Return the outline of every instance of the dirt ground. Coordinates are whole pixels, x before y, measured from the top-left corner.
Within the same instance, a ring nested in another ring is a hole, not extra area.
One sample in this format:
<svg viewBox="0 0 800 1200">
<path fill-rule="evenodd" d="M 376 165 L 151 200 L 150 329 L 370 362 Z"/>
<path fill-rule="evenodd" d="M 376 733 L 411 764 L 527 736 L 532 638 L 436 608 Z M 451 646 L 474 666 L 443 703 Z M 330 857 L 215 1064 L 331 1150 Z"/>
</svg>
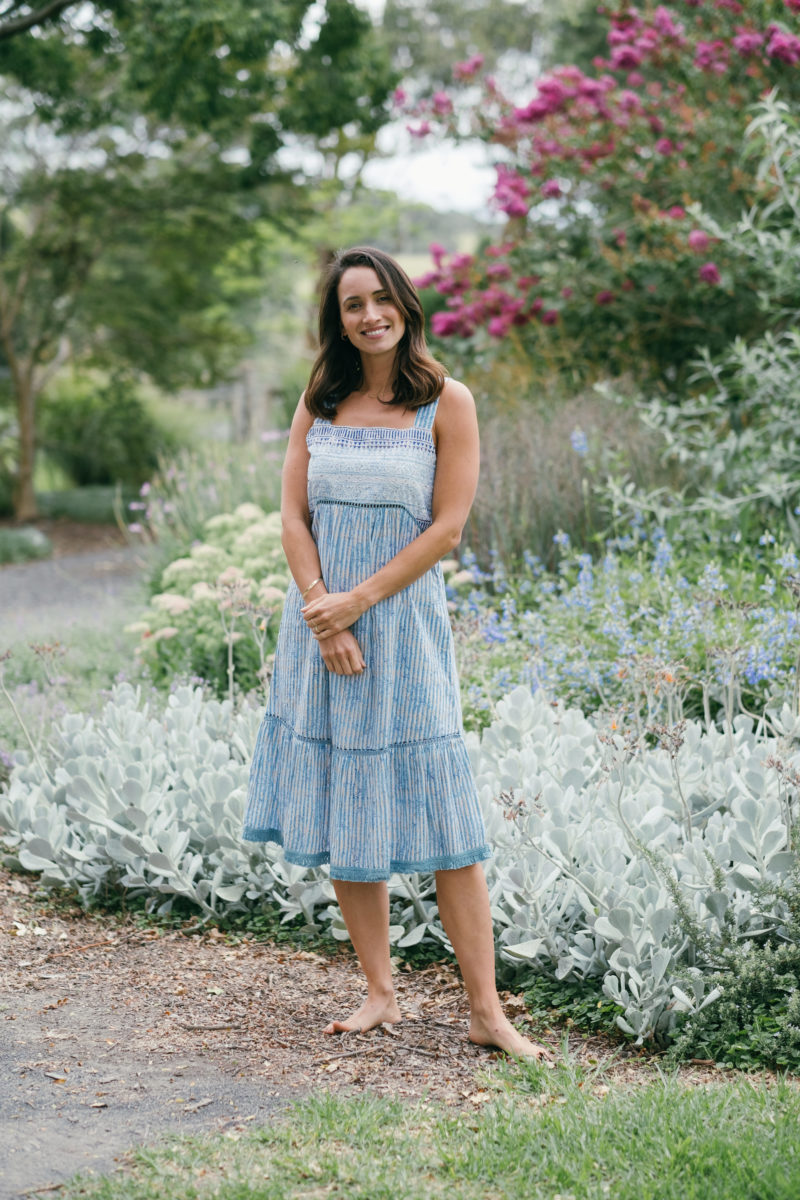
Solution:
<svg viewBox="0 0 800 1200">
<path fill-rule="evenodd" d="M 362 988 L 353 956 L 345 950 L 332 958 L 249 939 L 234 944 L 217 930 L 191 935 L 53 907 L 36 897 L 34 879 L 0 871 L 0 953 L 4 965 L 0 987 L 0 1196 L 50 1195 L 77 1170 L 105 1173 L 124 1163 L 127 1149 L 169 1131 L 224 1130 L 266 1121 L 289 1102 L 313 1090 L 362 1089 L 414 1099 L 428 1098 L 468 1109 L 490 1097 L 481 1076 L 494 1068 L 496 1055 L 468 1043 L 465 999 L 457 973 L 448 962 L 397 975 L 397 989 L 404 1020 L 396 1028 L 330 1038 L 320 1032 L 331 1016 L 344 1014 L 360 1002 Z M 633 1080 L 653 1077 L 644 1057 L 627 1051 L 611 1067 L 614 1078 Z M 571 1051 L 590 1066 L 619 1054 L 602 1041 L 573 1038 Z M 506 994 L 503 999 L 512 1018 L 525 1015 L 521 998 Z M 560 1034 L 538 1030 L 536 1036 L 558 1050 Z"/>
</svg>

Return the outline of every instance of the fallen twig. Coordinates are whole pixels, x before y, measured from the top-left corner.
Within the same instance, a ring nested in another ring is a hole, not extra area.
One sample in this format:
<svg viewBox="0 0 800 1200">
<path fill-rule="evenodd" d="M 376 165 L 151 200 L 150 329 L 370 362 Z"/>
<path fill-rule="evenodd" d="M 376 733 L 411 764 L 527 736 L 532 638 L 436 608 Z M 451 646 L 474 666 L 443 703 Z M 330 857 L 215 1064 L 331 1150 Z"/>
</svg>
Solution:
<svg viewBox="0 0 800 1200">
<path fill-rule="evenodd" d="M 360 1055 L 374 1053 L 380 1050 L 385 1050 L 386 1048 L 379 1045 L 375 1045 L 326 1056 L 320 1059 L 313 1060 L 317 1063 L 324 1063 Z"/>
<path fill-rule="evenodd" d="M 224 1024 L 187 1024 L 179 1023 L 180 1028 L 190 1032 L 219 1031 L 229 1030 L 234 1027 L 234 1022 L 229 1022 Z"/>
</svg>

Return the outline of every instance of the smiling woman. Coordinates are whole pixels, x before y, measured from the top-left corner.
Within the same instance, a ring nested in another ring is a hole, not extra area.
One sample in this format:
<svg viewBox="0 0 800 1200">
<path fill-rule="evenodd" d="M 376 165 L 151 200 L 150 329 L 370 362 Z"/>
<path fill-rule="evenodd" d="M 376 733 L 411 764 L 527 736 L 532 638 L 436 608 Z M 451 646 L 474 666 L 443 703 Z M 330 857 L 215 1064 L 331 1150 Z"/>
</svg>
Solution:
<svg viewBox="0 0 800 1200">
<path fill-rule="evenodd" d="M 482 861 L 490 854 L 465 744 L 451 630 L 440 561 L 457 544 L 474 497 L 478 473 L 479 444 L 474 400 L 465 386 L 447 378 L 425 347 L 422 308 L 410 280 L 390 257 L 369 247 L 341 253 L 326 274 L 320 305 L 320 352 L 294 417 L 283 475 L 283 543 L 294 582 L 287 593 L 268 704 L 254 754 L 243 837 L 280 843 L 288 861 L 305 867 L 328 863 L 342 913 L 368 983 L 367 1001 L 350 1017 L 329 1022 L 326 1033 L 363 1030 L 402 1018 L 394 996 L 390 956 L 388 878 L 395 872 L 436 872 L 439 913 L 457 955 L 471 1003 L 470 1040 L 536 1058 L 544 1053 L 512 1027 L 500 1008 L 495 985 L 493 931 Z"/>
</svg>

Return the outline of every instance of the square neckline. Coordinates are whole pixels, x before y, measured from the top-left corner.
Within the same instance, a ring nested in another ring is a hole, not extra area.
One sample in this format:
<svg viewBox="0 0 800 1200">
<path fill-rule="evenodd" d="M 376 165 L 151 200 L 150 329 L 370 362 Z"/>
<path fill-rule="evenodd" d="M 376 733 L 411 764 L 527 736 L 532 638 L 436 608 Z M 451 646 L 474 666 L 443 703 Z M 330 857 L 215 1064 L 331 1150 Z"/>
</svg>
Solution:
<svg viewBox="0 0 800 1200">
<path fill-rule="evenodd" d="M 413 422 L 409 425 L 401 426 L 366 424 L 359 425 L 339 424 L 330 418 L 316 418 L 327 424 L 330 428 L 348 430 L 376 430 L 394 432 L 408 432 L 415 429 L 422 429 L 432 434 L 432 422 L 420 419 L 423 414 L 427 415 L 427 409 L 432 408 L 435 414 L 439 398 L 438 396 L 428 404 L 420 406 L 415 410 Z"/>
</svg>

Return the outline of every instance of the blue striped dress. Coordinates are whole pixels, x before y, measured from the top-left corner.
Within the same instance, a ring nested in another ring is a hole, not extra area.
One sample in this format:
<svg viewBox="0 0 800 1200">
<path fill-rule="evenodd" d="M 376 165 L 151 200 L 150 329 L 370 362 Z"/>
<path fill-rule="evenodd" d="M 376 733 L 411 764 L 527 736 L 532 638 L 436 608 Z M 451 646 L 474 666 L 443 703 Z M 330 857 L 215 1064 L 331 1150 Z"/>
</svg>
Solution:
<svg viewBox="0 0 800 1200">
<path fill-rule="evenodd" d="M 279 843 L 288 862 L 306 867 L 329 863 L 332 878 L 357 881 L 386 880 L 393 873 L 459 868 L 486 859 L 490 854 L 464 739 L 452 636 L 441 568 L 438 563 L 416 581 L 368 609 L 352 627 L 367 665 L 361 675 L 341 676 L 327 670 L 317 643 L 299 612 L 303 603 L 296 585 L 290 584 L 279 633 L 269 699 L 254 750 L 242 838 Z M 438 401 L 417 410 L 414 425 L 406 428 L 346 427 L 317 418 L 308 432 L 308 503 L 323 576 L 329 591 L 347 591 L 374 573 L 430 525 L 436 453 L 432 427 Z"/>
</svg>

